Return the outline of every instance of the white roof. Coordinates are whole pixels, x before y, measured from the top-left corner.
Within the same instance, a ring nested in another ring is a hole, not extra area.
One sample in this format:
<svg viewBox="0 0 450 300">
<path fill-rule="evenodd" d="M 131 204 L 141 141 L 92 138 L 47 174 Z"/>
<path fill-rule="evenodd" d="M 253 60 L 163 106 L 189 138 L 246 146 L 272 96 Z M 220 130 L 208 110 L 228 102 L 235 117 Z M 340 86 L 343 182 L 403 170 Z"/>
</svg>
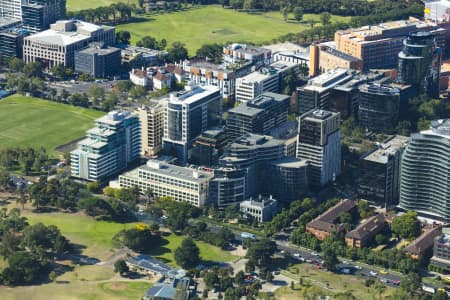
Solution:
<svg viewBox="0 0 450 300">
<path fill-rule="evenodd" d="M 90 36 L 83 35 L 76 32 L 61 32 L 50 29 L 35 34 L 25 38 L 25 39 L 33 41 L 41 42 L 49 44 L 53 44 L 63 46 L 71 45 L 85 40 L 90 40 Z"/>
</svg>

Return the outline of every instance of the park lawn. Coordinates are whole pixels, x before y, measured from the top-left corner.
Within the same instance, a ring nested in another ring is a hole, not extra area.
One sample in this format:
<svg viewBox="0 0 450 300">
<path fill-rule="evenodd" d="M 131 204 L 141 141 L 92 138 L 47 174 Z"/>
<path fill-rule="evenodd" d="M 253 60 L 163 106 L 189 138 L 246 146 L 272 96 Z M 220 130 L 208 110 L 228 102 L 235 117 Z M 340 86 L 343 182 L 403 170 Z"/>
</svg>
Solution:
<svg viewBox="0 0 450 300">
<path fill-rule="evenodd" d="M 27 146 L 36 147 L 44 147 L 51 153 L 55 153 L 55 148 L 72 141 L 83 136 L 86 130 L 90 128 L 94 125 L 94 120 L 104 114 L 103 112 L 63 104 L 19 95 L 17 94 L 0 100 L 0 148 L 5 147 L 23 147 Z"/>
<path fill-rule="evenodd" d="M 301 25 L 305 25 L 309 27 L 311 26 L 309 22 L 312 20 L 316 22 L 316 24 L 321 25 L 320 22 L 320 14 L 305 14 L 303 15 L 303 19 L 299 22 L 294 19 L 294 15 L 293 13 L 289 13 L 288 18 L 288 23 L 293 24 Z M 351 18 L 350 16 L 331 15 L 331 21 L 332 23 L 343 22 L 350 22 Z M 278 11 L 270 11 L 265 13 L 264 12 L 264 16 L 276 19 L 284 22 L 282 13 Z"/>
<path fill-rule="evenodd" d="M 308 264 L 297 264 L 288 268 L 288 272 L 281 272 L 285 275 L 294 279 L 298 282 L 299 275 L 301 276 L 305 282 L 311 281 L 312 284 L 324 288 L 328 287 L 332 293 L 337 293 L 349 291 L 358 299 L 371 299 L 373 294 L 378 293 L 372 288 L 368 288 L 364 285 L 365 279 L 350 275 L 337 274 L 323 270 L 316 269 L 316 267 Z M 386 289 L 381 296 L 385 297 L 392 294 L 395 288 L 386 287 Z M 298 268 L 298 274 L 295 272 Z"/>
<path fill-rule="evenodd" d="M 103 6 L 108 6 L 114 3 L 119 3 L 119 2 L 132 4 L 132 3 L 136 4 L 139 2 L 136 0 L 94 0 L 96 1 L 88 0 L 67 0 L 67 2 L 66 7 L 68 11 L 78 11 L 84 9 L 89 9 L 98 7 Z"/>
<path fill-rule="evenodd" d="M 23 214 L 28 219 L 31 224 L 35 224 L 41 222 L 47 225 L 56 225 L 66 237 L 70 239 L 71 242 L 86 247 L 83 251 L 83 254 L 100 259 L 107 259 L 113 252 L 112 237 L 121 230 L 134 227 L 136 223 L 129 223 L 125 224 L 112 222 L 101 221 L 97 221 L 92 218 L 79 213 L 75 214 L 61 213 L 40 213 L 38 214 L 25 211 Z"/>
<path fill-rule="evenodd" d="M 148 254 L 157 258 L 163 261 L 172 266 L 176 266 L 174 255 L 175 249 L 178 248 L 186 237 L 181 235 L 171 234 L 167 236 L 164 236 L 162 241 L 160 245 L 152 250 Z M 218 262 L 226 262 L 231 261 L 237 258 L 237 256 L 232 255 L 228 252 L 216 247 L 201 241 L 195 241 L 200 251 L 200 256 L 203 261 Z"/>
<path fill-rule="evenodd" d="M 142 281 L 120 281 L 97 283 L 98 282 L 75 281 L 66 283 L 53 283 L 36 286 L 30 286 L 11 288 L 0 286 L 1 300 L 19 300 L 23 299 L 44 300 L 58 300 L 62 299 L 67 300 L 110 300 L 133 299 L 141 299 L 145 292 L 151 287 L 151 283 Z"/>
<path fill-rule="evenodd" d="M 280 18 L 245 13 L 223 8 L 217 5 L 210 5 L 206 6 L 199 6 L 188 10 L 161 14 L 154 14 L 144 17 L 148 20 L 135 23 L 123 24 L 116 27 L 116 31 L 126 30 L 131 33 L 133 44 L 144 36 L 149 35 L 159 39 L 165 38 L 170 46 L 171 43 L 178 41 L 184 43 L 189 51 L 189 55 L 195 55 L 196 50 L 204 44 L 211 43 L 242 42 L 249 42 L 258 43 L 267 42 L 284 34 L 297 32 L 302 28 L 306 28 L 310 25 L 302 25 L 286 23 Z"/>
</svg>

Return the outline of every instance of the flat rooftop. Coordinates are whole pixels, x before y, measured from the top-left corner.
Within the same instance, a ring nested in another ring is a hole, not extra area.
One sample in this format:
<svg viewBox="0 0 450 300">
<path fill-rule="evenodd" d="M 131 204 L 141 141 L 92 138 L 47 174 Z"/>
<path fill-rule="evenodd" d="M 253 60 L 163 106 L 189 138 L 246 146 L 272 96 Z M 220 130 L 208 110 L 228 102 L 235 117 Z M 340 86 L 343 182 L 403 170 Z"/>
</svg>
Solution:
<svg viewBox="0 0 450 300">
<path fill-rule="evenodd" d="M 293 43 L 289 42 L 283 42 L 285 43 L 280 43 L 268 45 L 264 45 L 263 47 L 272 51 L 272 53 L 281 52 L 287 52 L 296 53 L 307 52 L 309 48 L 310 47 L 303 47 Z"/>
<path fill-rule="evenodd" d="M 270 92 L 266 92 L 253 99 L 246 103 L 243 103 L 234 108 L 230 109 L 229 112 L 237 114 L 244 115 L 252 117 L 262 112 L 266 109 L 272 106 L 289 98 L 289 96 Z"/>
<path fill-rule="evenodd" d="M 103 47 L 91 46 L 89 47 L 79 51 L 81 53 L 89 54 L 93 55 L 95 54 L 102 55 L 106 55 L 114 53 L 120 51 L 120 49 L 119 48 L 111 47 Z"/>
<path fill-rule="evenodd" d="M 302 159 L 291 157 L 286 157 L 281 159 L 273 161 L 269 164 L 276 165 L 281 167 L 290 168 L 297 168 L 304 167 L 309 165 L 309 161 Z"/>
<path fill-rule="evenodd" d="M 240 136 L 242 137 L 236 139 L 230 146 L 231 148 L 252 149 L 258 148 L 262 146 L 267 147 L 275 146 L 280 145 L 284 145 L 284 141 L 282 140 L 276 139 L 270 136 L 259 135 L 255 134 L 247 134 L 243 136 Z"/>
<path fill-rule="evenodd" d="M 400 150 L 405 147 L 409 139 L 408 137 L 397 135 L 392 137 L 379 144 L 375 150 L 369 153 L 362 158 L 365 160 L 380 163 L 387 163 L 390 155 L 394 154 Z"/>
<path fill-rule="evenodd" d="M 349 80 L 353 77 L 354 71 L 342 68 L 336 68 L 320 75 L 309 80 L 307 85 L 303 87 L 306 90 L 310 90 L 315 91 L 319 93 L 332 88 Z"/>
<path fill-rule="evenodd" d="M 127 111 L 111 111 L 106 115 L 97 119 L 95 123 L 102 123 L 110 125 L 116 125 L 122 122 L 125 120 L 125 119 L 136 116 L 131 113 Z"/>
<path fill-rule="evenodd" d="M 192 104 L 206 97 L 218 92 L 220 90 L 216 86 L 205 85 L 203 86 L 194 86 L 189 90 L 187 90 L 180 92 L 171 93 L 168 99 L 169 103 L 176 104 Z"/>
<path fill-rule="evenodd" d="M 11 27 L 15 26 L 20 24 L 21 22 L 20 20 L 4 17 L 0 17 L 0 30 Z"/>
</svg>

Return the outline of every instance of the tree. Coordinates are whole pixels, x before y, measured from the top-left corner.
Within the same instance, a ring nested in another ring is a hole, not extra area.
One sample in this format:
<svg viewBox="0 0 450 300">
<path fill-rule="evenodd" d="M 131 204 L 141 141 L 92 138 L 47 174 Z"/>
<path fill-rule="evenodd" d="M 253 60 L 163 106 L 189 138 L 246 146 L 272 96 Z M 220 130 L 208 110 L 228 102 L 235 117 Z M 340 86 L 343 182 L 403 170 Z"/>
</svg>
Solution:
<svg viewBox="0 0 450 300">
<path fill-rule="evenodd" d="M 445 300 L 447 299 L 447 295 L 445 291 L 439 290 L 436 292 L 437 293 L 433 295 L 432 300 Z"/>
<path fill-rule="evenodd" d="M 21 72 L 23 69 L 25 65 L 25 63 L 21 59 L 14 57 L 9 61 L 9 69 L 14 72 Z"/>
<path fill-rule="evenodd" d="M 247 252 L 246 257 L 256 265 L 260 267 L 268 267 L 270 263 L 272 255 L 276 252 L 277 247 L 274 241 L 267 239 L 262 239 L 251 244 Z"/>
<path fill-rule="evenodd" d="M 203 277 L 205 284 L 208 289 L 212 289 L 217 282 L 218 284 L 219 279 L 217 273 L 213 270 L 214 271 L 209 271 L 204 273 Z"/>
<path fill-rule="evenodd" d="M 388 237 L 384 234 L 379 233 L 379 234 L 376 235 L 375 238 L 376 243 L 379 245 L 385 244 L 388 240 Z"/>
<path fill-rule="evenodd" d="M 94 84 L 90 86 L 87 93 L 90 98 L 94 99 L 94 103 L 95 102 L 104 98 L 105 92 L 104 88 L 102 86 L 95 84 Z"/>
<path fill-rule="evenodd" d="M 421 282 L 421 278 L 419 274 L 415 272 L 412 272 L 408 273 L 406 277 L 405 277 L 401 280 L 400 287 L 406 292 L 411 295 L 412 294 L 419 288 Z"/>
<path fill-rule="evenodd" d="M 114 264 L 114 270 L 115 272 L 120 274 L 121 275 L 125 274 L 129 272 L 129 268 L 125 261 L 122 259 L 118 259 Z"/>
<path fill-rule="evenodd" d="M 116 39 L 117 43 L 128 44 L 126 45 L 130 44 L 131 35 L 130 32 L 126 31 L 118 31 L 116 34 Z"/>
<path fill-rule="evenodd" d="M 203 45 L 197 50 L 196 55 L 197 58 L 208 59 L 213 61 L 216 63 L 220 64 L 222 59 L 223 51 L 223 46 L 219 44 L 215 43 L 216 44 L 207 44 Z"/>
<path fill-rule="evenodd" d="M 243 7 L 244 10 L 250 10 L 254 8 L 255 8 L 256 4 L 256 0 L 244 0 Z"/>
<path fill-rule="evenodd" d="M 391 228 L 392 228 L 392 233 L 402 238 L 411 239 L 416 237 L 420 235 L 420 223 L 417 218 L 417 214 L 412 211 L 408 211 L 407 213 L 401 216 L 394 218 Z"/>
<path fill-rule="evenodd" d="M 133 99 L 137 99 L 143 97 L 146 93 L 146 91 L 144 87 L 140 86 L 135 86 L 130 90 L 129 94 Z"/>
<path fill-rule="evenodd" d="M 41 77 L 42 75 L 43 65 L 39 62 L 30 62 L 23 67 L 23 72 L 25 76 L 29 78 L 34 77 Z"/>
<path fill-rule="evenodd" d="M 327 12 L 324 12 L 320 14 L 320 20 L 323 26 L 325 26 L 331 24 L 331 14 Z"/>
<path fill-rule="evenodd" d="M 169 47 L 168 52 L 169 60 L 173 62 L 177 62 L 186 59 L 188 56 L 188 52 L 183 43 L 179 42 L 174 42 L 170 48 Z"/>
<path fill-rule="evenodd" d="M 293 13 L 294 13 L 294 17 L 297 22 L 300 22 L 303 18 L 303 13 L 304 13 L 302 8 L 300 7 L 295 7 Z"/>
<path fill-rule="evenodd" d="M 364 219 L 372 215 L 373 213 L 373 209 L 370 207 L 368 202 L 363 200 L 360 200 L 358 203 L 358 211 L 361 219 Z"/>
<path fill-rule="evenodd" d="M 333 272 L 336 270 L 336 266 L 339 262 L 338 258 L 337 257 L 336 249 L 331 247 L 327 247 L 324 251 L 324 255 L 323 256 L 324 262 L 323 264 L 326 269 Z"/>
<path fill-rule="evenodd" d="M 174 253 L 176 263 L 182 267 L 183 268 L 188 269 L 193 268 L 199 264 L 200 262 L 199 249 L 192 239 L 191 238 L 187 238 L 183 240 L 182 245 L 175 250 L 175 255 Z"/>
</svg>

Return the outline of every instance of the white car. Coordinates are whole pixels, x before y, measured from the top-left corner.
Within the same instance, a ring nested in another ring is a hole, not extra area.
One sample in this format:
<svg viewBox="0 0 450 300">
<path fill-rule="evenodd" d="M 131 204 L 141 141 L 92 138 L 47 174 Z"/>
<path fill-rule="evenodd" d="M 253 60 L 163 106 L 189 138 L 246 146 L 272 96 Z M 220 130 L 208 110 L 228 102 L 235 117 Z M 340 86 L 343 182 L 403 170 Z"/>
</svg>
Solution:
<svg viewBox="0 0 450 300">
<path fill-rule="evenodd" d="M 357 265 L 355 265 L 354 268 L 358 270 L 362 270 L 362 267 Z"/>
<path fill-rule="evenodd" d="M 312 252 L 311 255 L 316 256 L 318 256 L 318 253 L 316 252 Z"/>
<path fill-rule="evenodd" d="M 298 253 L 294 253 L 293 256 L 299 258 L 300 256 L 300 254 Z"/>
<path fill-rule="evenodd" d="M 379 274 L 375 271 L 372 270 L 368 273 L 372 276 L 376 276 Z"/>
<path fill-rule="evenodd" d="M 349 262 L 345 260 L 341 262 L 344 264 L 349 264 Z"/>
</svg>

